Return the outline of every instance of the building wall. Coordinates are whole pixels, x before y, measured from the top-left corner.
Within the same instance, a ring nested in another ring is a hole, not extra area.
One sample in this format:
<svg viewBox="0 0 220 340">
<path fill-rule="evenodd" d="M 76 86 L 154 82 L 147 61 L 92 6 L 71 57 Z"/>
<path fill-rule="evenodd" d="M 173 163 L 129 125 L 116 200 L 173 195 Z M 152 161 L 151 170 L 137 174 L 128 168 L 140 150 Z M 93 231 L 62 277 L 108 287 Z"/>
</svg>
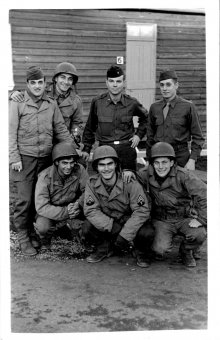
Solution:
<svg viewBox="0 0 220 340">
<path fill-rule="evenodd" d="M 28 10 L 18 9 L 20 10 L 10 10 L 9 14 L 11 27 L 13 69 L 15 88 L 24 88 L 25 84 L 24 76 L 26 68 L 33 65 L 40 65 L 45 72 L 48 80 L 50 80 L 56 65 L 63 61 L 68 61 L 74 64 L 78 70 L 79 80 L 77 86 L 79 94 L 82 98 L 84 106 L 84 122 L 87 118 L 92 97 L 105 90 L 105 80 L 107 67 L 116 62 L 116 56 L 123 56 L 125 61 L 124 68 L 126 70 L 126 22 L 154 23 L 158 25 L 156 73 L 158 80 L 159 72 L 164 68 L 175 68 L 179 77 L 180 87 L 180 95 L 194 102 L 197 107 L 204 132 L 206 131 L 206 67 L 205 44 L 205 16 L 201 14 L 174 13 L 142 10 L 97 10 L 93 9 L 77 10 L 72 9 Z M 155 99 L 159 99 L 160 93 L 157 85 Z"/>
</svg>

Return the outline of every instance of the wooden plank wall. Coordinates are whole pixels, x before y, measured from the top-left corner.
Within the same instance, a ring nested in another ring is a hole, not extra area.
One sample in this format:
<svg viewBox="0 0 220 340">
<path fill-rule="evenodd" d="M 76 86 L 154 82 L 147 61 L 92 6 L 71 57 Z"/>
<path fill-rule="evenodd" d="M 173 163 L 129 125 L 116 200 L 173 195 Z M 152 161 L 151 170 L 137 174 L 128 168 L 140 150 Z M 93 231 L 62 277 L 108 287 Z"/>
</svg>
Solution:
<svg viewBox="0 0 220 340">
<path fill-rule="evenodd" d="M 56 65 L 63 61 L 69 61 L 75 65 L 79 73 L 78 92 L 82 98 L 84 106 L 84 122 L 87 118 L 92 97 L 105 91 L 105 78 L 107 68 L 116 61 L 116 56 L 124 56 L 125 62 L 124 69 L 126 69 L 126 22 L 139 22 L 156 23 L 158 27 L 157 58 L 157 79 L 161 70 L 168 67 L 175 68 L 179 76 L 180 88 L 180 95 L 194 102 L 197 106 L 204 133 L 206 132 L 206 68 L 205 45 L 205 16 L 201 14 L 172 13 L 141 10 L 97 10 L 93 9 L 75 10 L 62 10 L 58 9 L 42 10 L 26 10 L 10 10 L 9 14 L 11 26 L 13 71 L 16 88 L 24 88 L 25 84 L 24 74 L 27 67 L 38 64 L 45 70 L 46 76 L 50 80 Z M 161 96 L 157 85 L 155 100 Z"/>
</svg>

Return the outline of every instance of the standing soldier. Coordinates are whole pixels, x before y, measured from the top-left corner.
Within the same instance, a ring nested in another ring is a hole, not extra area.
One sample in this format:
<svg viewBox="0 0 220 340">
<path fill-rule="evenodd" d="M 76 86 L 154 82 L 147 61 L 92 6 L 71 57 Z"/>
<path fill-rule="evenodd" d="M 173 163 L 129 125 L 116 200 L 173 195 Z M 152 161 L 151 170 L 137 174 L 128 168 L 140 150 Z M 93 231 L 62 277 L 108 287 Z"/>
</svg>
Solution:
<svg viewBox="0 0 220 340">
<path fill-rule="evenodd" d="M 82 100 L 77 94 L 76 84 L 78 80 L 78 76 L 76 68 L 73 64 L 66 62 L 62 62 L 56 66 L 52 79 L 52 83 L 47 86 L 46 91 L 48 96 L 56 100 L 60 110 L 62 114 L 66 125 L 69 131 L 75 140 L 78 145 L 81 140 L 82 130 L 82 115 L 83 111 Z M 10 99 L 15 101 L 22 102 L 24 99 L 23 92 L 16 91 L 11 94 Z M 73 89 L 74 86 L 75 92 Z"/>
<path fill-rule="evenodd" d="M 34 199 L 34 191 L 37 178 L 39 172 L 51 164 L 51 154 L 54 137 L 59 141 L 73 142 L 59 109 L 56 103 L 45 94 L 46 81 L 42 70 L 36 66 L 32 66 L 27 71 L 27 88 L 24 94 L 24 99 L 22 103 L 10 101 L 9 124 L 9 151 L 11 170 L 11 177 L 15 183 L 17 191 L 17 197 L 15 202 L 14 219 L 14 225 L 18 232 L 18 238 L 21 250 L 24 255 L 36 255 L 35 247 L 39 245 L 34 236 L 33 221 L 35 216 Z"/>
<path fill-rule="evenodd" d="M 177 164 L 180 166 L 190 170 L 195 170 L 195 163 L 201 151 L 204 141 L 198 115 L 195 107 L 193 103 L 182 98 L 177 95 L 178 84 L 176 72 L 172 70 L 161 71 L 159 81 L 161 93 L 163 98 L 160 100 L 152 104 L 149 111 L 147 130 L 146 155 L 148 161 L 150 156 L 150 150 L 153 144 L 157 142 L 166 142 L 172 145 L 175 151 Z M 189 151 L 188 142 L 191 142 L 191 152 Z"/>
<path fill-rule="evenodd" d="M 88 179 L 88 174 L 82 165 L 77 162 L 79 157 L 72 144 L 63 142 L 55 145 L 52 152 L 53 165 L 49 167 L 40 173 L 36 186 L 35 195 L 35 203 L 37 214 L 35 226 L 41 240 L 42 249 L 49 249 L 50 247 L 51 239 L 55 230 L 62 222 L 66 223 L 68 222 L 73 228 L 74 220 L 78 215 L 82 216 L 84 191 L 86 182 Z"/>
<path fill-rule="evenodd" d="M 129 249 L 131 242 L 136 249 L 137 261 L 137 265 L 141 267 L 149 267 L 149 250 L 153 240 L 154 231 L 148 220 L 150 212 L 148 201 L 140 184 L 136 180 L 129 183 L 124 182 L 119 171 L 119 159 L 115 150 L 110 146 L 100 146 L 94 152 L 92 165 L 94 169 L 98 174 L 93 176 L 88 180 L 85 191 L 84 208 L 84 213 L 87 221 L 82 227 L 83 236 L 88 243 L 90 242 L 95 244 L 97 248 L 95 252 L 88 257 L 87 262 L 92 263 L 99 262 L 112 254 L 112 250 L 120 251 Z"/>
<path fill-rule="evenodd" d="M 173 148 L 170 144 L 163 142 L 159 142 L 154 144 L 151 150 L 151 155 L 149 167 L 139 171 L 139 178 L 145 189 L 149 191 L 152 201 L 152 209 L 151 211 L 152 223 L 155 229 L 155 236 L 152 248 L 161 259 L 172 249 L 172 240 L 174 236 L 178 234 L 184 237 L 180 247 L 180 253 L 183 263 L 190 268 L 196 266 L 196 251 L 202 244 L 206 238 L 207 212 L 206 184 L 201 180 L 192 172 L 175 165 L 175 153 Z M 194 202 L 194 207 L 191 205 L 192 199 Z"/>
<path fill-rule="evenodd" d="M 147 113 L 146 109 L 135 99 L 124 93 L 125 77 L 123 70 L 117 66 L 111 66 L 107 71 L 107 75 L 106 84 L 109 91 L 96 97 L 92 101 L 89 116 L 83 133 L 83 137 L 82 141 L 84 145 L 83 152 L 83 157 L 88 160 L 91 149 L 96 139 L 99 143 L 99 145 L 109 145 L 115 149 L 121 162 L 121 167 L 124 172 L 125 178 L 131 175 L 131 172 L 125 170 L 136 170 L 136 160 L 137 154 L 135 149 L 141 139 L 146 134 Z M 134 116 L 139 117 L 139 126 L 135 132 L 133 121 Z"/>
</svg>

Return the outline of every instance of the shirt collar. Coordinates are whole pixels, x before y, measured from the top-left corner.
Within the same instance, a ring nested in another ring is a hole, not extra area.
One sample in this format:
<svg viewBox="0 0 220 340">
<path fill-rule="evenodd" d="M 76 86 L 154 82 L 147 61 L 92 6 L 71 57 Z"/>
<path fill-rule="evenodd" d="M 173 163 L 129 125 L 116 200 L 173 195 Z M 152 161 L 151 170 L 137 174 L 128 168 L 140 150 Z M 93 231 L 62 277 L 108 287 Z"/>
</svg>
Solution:
<svg viewBox="0 0 220 340">
<path fill-rule="evenodd" d="M 116 103 L 122 103 L 123 106 L 126 106 L 125 99 L 125 97 L 123 93 L 122 92 L 120 100 Z M 107 95 L 107 105 L 111 104 L 111 103 L 115 104 L 112 100 L 109 93 Z"/>
<path fill-rule="evenodd" d="M 27 87 L 26 92 L 25 98 L 28 99 L 28 97 L 32 99 L 34 103 L 35 102 L 36 103 L 40 101 L 40 100 L 45 101 L 49 101 L 49 99 L 45 91 L 44 91 L 42 96 L 39 98 L 35 97 L 29 90 Z"/>
<path fill-rule="evenodd" d="M 180 98 L 176 95 L 169 103 L 169 105 L 173 108 L 174 108 L 176 104 L 179 99 Z M 165 107 L 167 103 L 168 102 L 163 99 L 163 103 Z"/>
</svg>

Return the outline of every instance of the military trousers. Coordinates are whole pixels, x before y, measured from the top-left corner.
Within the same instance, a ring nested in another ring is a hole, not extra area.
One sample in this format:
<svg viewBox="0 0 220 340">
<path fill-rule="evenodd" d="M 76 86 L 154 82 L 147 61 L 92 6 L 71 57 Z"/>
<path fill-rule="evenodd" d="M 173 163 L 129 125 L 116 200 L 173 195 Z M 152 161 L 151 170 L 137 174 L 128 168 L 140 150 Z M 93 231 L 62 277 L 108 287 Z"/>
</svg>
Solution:
<svg viewBox="0 0 220 340">
<path fill-rule="evenodd" d="M 178 218 L 180 219 L 160 220 L 152 219 L 152 223 L 155 229 L 155 234 L 154 241 L 152 247 L 153 251 L 160 255 L 163 255 L 170 252 L 172 249 L 172 242 L 175 235 L 179 235 L 184 237 L 183 243 L 185 250 L 193 250 L 197 248 L 202 245 L 206 238 L 206 229 L 202 226 L 197 228 L 193 228 L 188 225 L 191 220 L 191 218 Z"/>
<path fill-rule="evenodd" d="M 24 168 L 20 171 L 11 170 L 10 173 L 11 178 L 14 182 L 16 189 L 16 197 L 14 211 L 14 225 L 17 231 L 25 230 L 32 231 L 33 227 L 33 222 L 35 218 L 36 212 L 35 213 L 34 193 L 38 174 L 44 169 L 51 165 L 51 156 L 39 158 L 29 156 L 21 155 L 22 167 Z"/>
<path fill-rule="evenodd" d="M 188 161 L 190 156 L 190 153 L 187 145 L 179 148 L 178 147 L 177 145 L 176 148 L 174 144 L 173 148 L 174 147 L 176 157 L 176 161 L 179 166 L 184 167 Z"/>
<path fill-rule="evenodd" d="M 105 144 L 99 143 L 100 147 L 102 145 L 109 145 L 114 148 L 117 153 L 118 156 L 120 161 L 121 168 L 123 171 L 123 169 L 136 171 L 136 165 L 137 153 L 135 149 L 131 147 L 131 142 L 127 141 L 129 142 L 118 144 L 112 144 L 114 143 L 109 144 Z"/>
<path fill-rule="evenodd" d="M 111 232 L 105 231 L 101 231 L 96 228 L 87 220 L 82 224 L 82 235 L 86 243 L 95 245 L 99 252 L 107 253 L 113 249 L 114 242 L 115 242 L 117 237 L 120 232 L 120 229 L 114 236 Z M 150 252 L 154 237 L 154 229 L 151 224 L 151 223 L 147 221 L 143 225 L 138 231 L 135 238 L 133 242 L 135 249 L 140 253 L 144 253 L 146 254 Z M 123 227 L 121 225 L 121 230 Z"/>
</svg>

